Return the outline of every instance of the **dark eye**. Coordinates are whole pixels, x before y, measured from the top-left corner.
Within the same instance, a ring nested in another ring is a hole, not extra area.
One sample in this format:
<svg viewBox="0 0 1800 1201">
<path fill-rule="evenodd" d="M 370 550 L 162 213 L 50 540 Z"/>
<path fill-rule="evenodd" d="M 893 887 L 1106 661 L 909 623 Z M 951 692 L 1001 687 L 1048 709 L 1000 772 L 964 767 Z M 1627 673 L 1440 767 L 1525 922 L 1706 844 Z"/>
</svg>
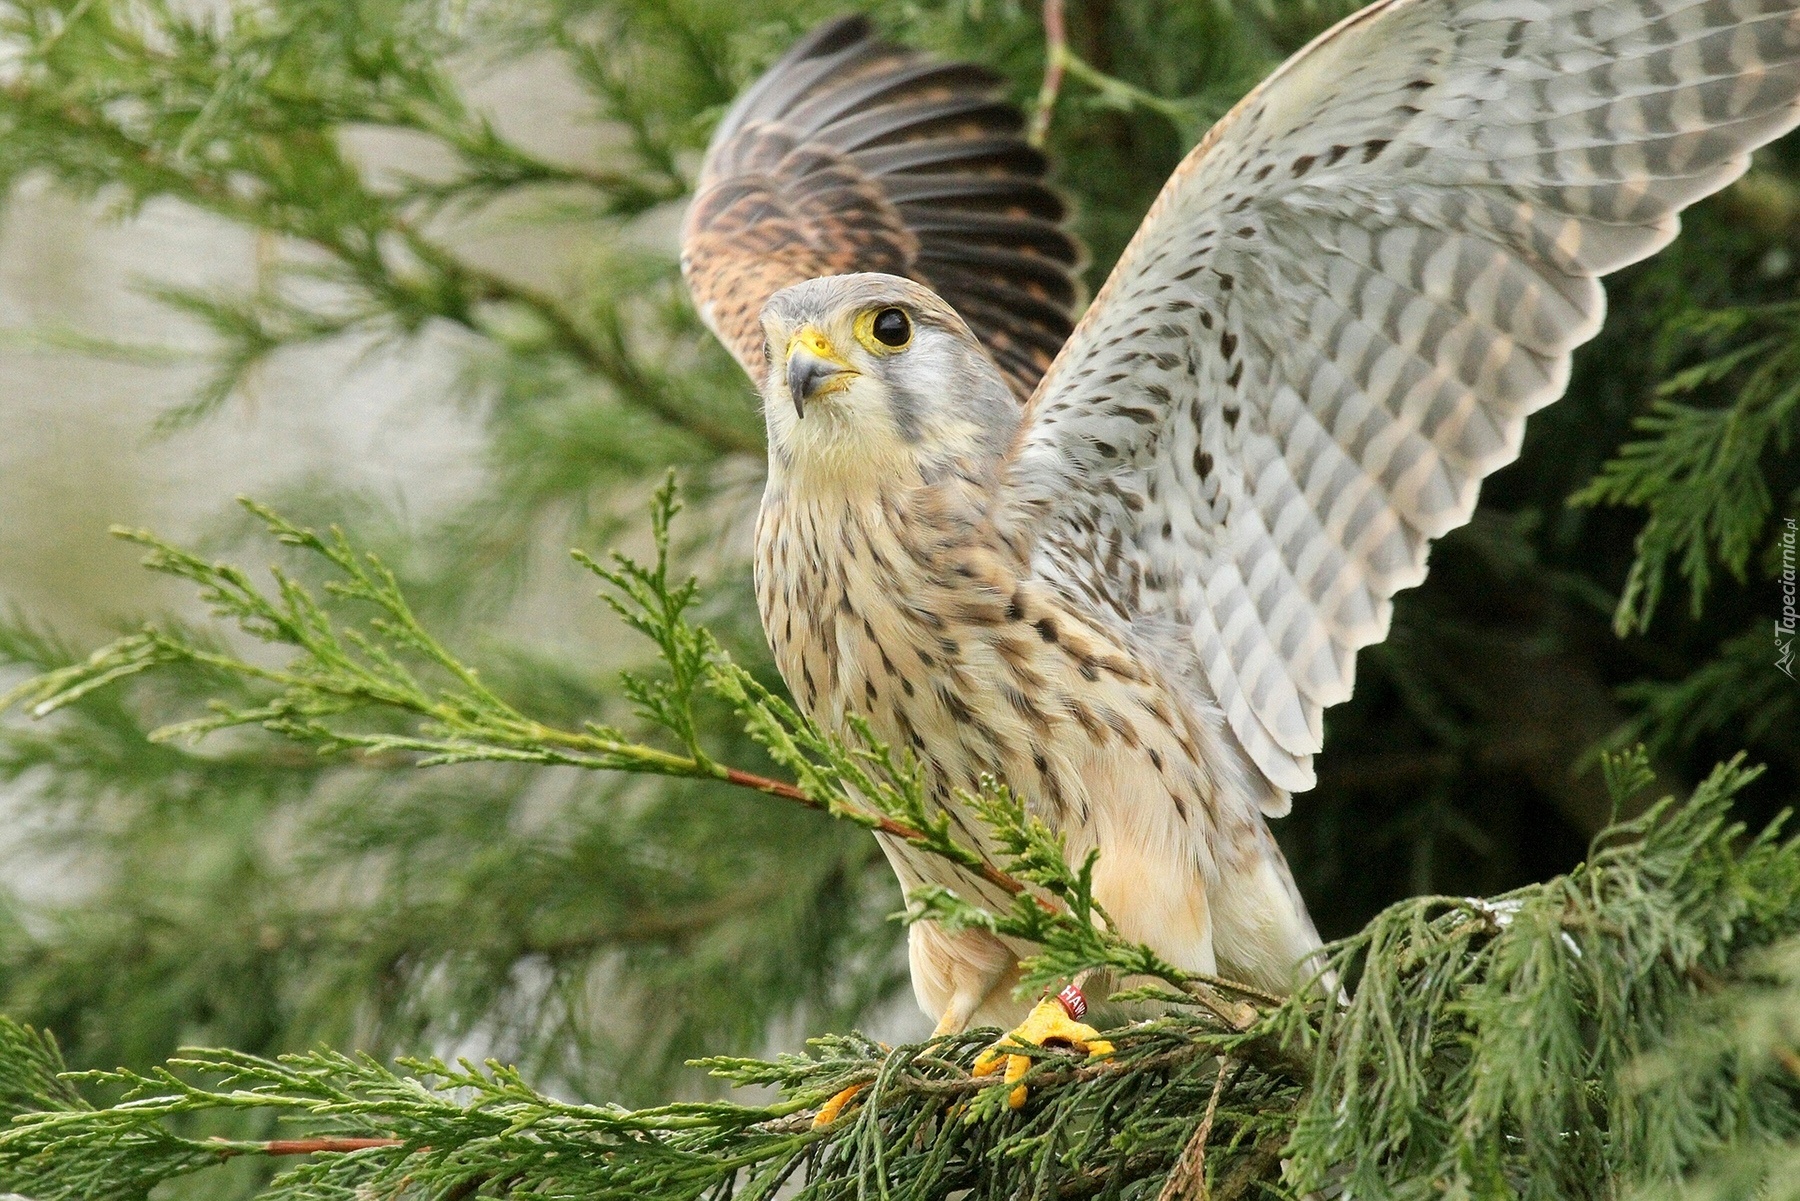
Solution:
<svg viewBox="0 0 1800 1201">
<path fill-rule="evenodd" d="M 906 345 L 910 339 L 912 331 L 911 320 L 903 310 L 889 307 L 879 311 L 874 317 L 872 327 L 873 336 L 884 345 L 896 348 Z"/>
</svg>

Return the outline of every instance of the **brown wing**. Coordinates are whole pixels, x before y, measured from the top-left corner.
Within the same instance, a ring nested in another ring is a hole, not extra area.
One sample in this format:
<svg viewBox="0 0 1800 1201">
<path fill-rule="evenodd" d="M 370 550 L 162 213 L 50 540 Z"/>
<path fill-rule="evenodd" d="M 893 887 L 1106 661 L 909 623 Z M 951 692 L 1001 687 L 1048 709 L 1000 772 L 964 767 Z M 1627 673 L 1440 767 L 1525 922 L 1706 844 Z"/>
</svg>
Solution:
<svg viewBox="0 0 1800 1201">
<path fill-rule="evenodd" d="M 682 269 L 704 319 L 756 381 L 763 373 L 762 305 L 777 289 L 820 276 L 872 270 L 905 276 L 930 286 L 955 308 L 994 356 L 1022 398 L 1029 395 L 1072 329 L 1081 247 L 1061 226 L 1066 206 L 1044 182 L 1046 160 L 1022 137 L 1023 115 L 1000 97 L 1001 79 L 980 66 L 943 61 L 877 40 L 866 17 L 852 16 L 830 22 L 810 33 L 737 100 L 714 134 L 683 231 Z"/>
</svg>

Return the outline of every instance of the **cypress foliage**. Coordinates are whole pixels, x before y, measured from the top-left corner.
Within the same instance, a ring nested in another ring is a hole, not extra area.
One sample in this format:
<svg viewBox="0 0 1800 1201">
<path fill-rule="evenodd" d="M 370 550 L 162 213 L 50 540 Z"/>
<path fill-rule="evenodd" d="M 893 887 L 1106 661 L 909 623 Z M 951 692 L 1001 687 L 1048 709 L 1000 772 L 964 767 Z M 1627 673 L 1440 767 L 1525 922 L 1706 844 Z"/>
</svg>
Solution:
<svg viewBox="0 0 1800 1201">
<path fill-rule="evenodd" d="M 749 599 L 740 533 L 755 495 L 762 426 L 742 377 L 685 306 L 665 229 L 721 106 L 830 5 L 759 0 L 283 0 L 199 10 L 152 0 L 9 0 L 0 6 L 0 188 L 36 178 L 116 212 L 173 201 L 266 235 L 275 252 L 254 289 L 234 295 L 150 285 L 211 337 L 214 372 L 163 424 L 195 423 L 233 406 L 260 363 L 342 341 L 399 355 L 448 329 L 466 365 L 460 396 L 488 444 L 483 494 L 424 526 L 374 503 L 310 487 L 222 527 L 205 557 L 138 533 L 151 567 L 194 583 L 216 620 L 158 619 L 95 653 L 29 612 L 0 618 L 0 690 L 18 684 L 0 728 L 0 781 L 15 786 L 30 853 L 79 867 L 83 887 L 52 903 L 0 892 L 0 1105 L 25 1116 L 0 1138 L 0 1185 L 41 1197 L 133 1196 L 178 1175 L 194 1195 L 288 1195 L 530 1193 L 667 1197 L 771 1191 L 804 1167 L 809 1192 L 1145 1193 L 1170 1186 L 1228 1196 L 1350 1180 L 1357 1195 L 1651 1195 L 1740 1196 L 1795 1188 L 1796 852 L 1772 824 L 1796 782 L 1795 684 L 1777 667 L 1784 525 L 1796 506 L 1796 151 L 1774 145 L 1739 185 L 1692 210 L 1676 245 L 1611 282 L 1608 327 L 1580 357 L 1568 398 L 1532 420 L 1522 461 L 1489 483 L 1477 521 L 1441 544 L 1427 585 L 1400 597 L 1391 639 L 1362 655 L 1356 699 L 1331 712 L 1321 784 L 1278 829 L 1352 992 L 1349 1007 L 1309 1010 L 1180 976 L 1087 923 L 1084 885 L 998 787 L 982 801 L 1014 852 L 1011 877 L 1058 904 L 983 915 L 945 894 L 900 898 L 865 826 L 887 821 L 956 856 L 882 747 L 838 747 L 796 721 L 771 670 Z M 1355 5 L 1338 0 L 1076 4 L 1047 144 L 1101 279 L 1179 154 L 1282 57 Z M 1036 979 L 1100 965 L 1184 998 L 1171 1015 L 1123 1031 L 1108 1065 L 1046 1061 L 1031 1105 L 1015 1116 L 966 1075 L 979 1037 L 886 1050 L 845 1034 L 802 1059 L 715 1060 L 721 1081 L 771 1086 L 782 1099 L 748 1107 L 707 1100 L 718 1089 L 685 1061 L 794 1047 L 798 1031 L 848 1030 L 906 991 L 895 910 L 1006 924 L 1047 944 Z M 875 15 L 895 37 L 997 67 L 1030 106 L 1046 66 L 1040 17 L 1027 5 L 935 0 Z M 608 140 L 591 161 L 540 154 L 469 100 L 472 80 L 523 63 L 565 74 Z M 623 626 L 575 652 L 536 618 L 545 584 L 593 570 Z M 640 531 L 643 500 L 673 465 L 695 510 L 670 536 L 673 492 L 658 494 L 653 558 L 569 564 L 561 551 Z M 514 223 L 562 229 L 576 248 L 564 275 L 537 278 L 483 251 L 482 236 Z M 393 172 L 355 141 L 372 128 L 430 147 L 430 173 Z M 868 1102 L 820 1133 L 804 1111 L 850 1080 L 873 1081 Z M 401 1140 L 289 1161 L 271 1138 Z M 387 1062 L 474 1044 L 514 1068 Z M 270 536 L 285 549 L 274 581 L 211 560 L 266 560 Z M 1645 809 L 1648 765 L 1686 802 Z"/>
<path fill-rule="evenodd" d="M 151 1187 L 229 1162 L 305 1156 L 259 1195 L 769 1197 L 792 1182 L 807 1197 L 887 1196 L 1296 1195 L 1327 1186 L 1358 1196 L 1622 1196 L 1689 1176 L 1724 1195 L 1790 1195 L 1800 1134 L 1800 841 L 1731 821 L 1730 800 L 1760 774 L 1734 761 L 1717 769 L 1679 806 L 1670 797 L 1603 833 L 1574 873 L 1488 900 L 1430 895 L 1400 903 L 1330 951 L 1348 1002 L 1271 998 L 1238 984 L 1183 972 L 1110 933 L 1090 890 L 1094 858 L 1072 868 L 1060 840 L 995 783 L 972 802 L 1005 852 L 1004 870 L 987 869 L 1015 898 L 1008 912 L 983 911 L 938 888 L 913 895 L 906 919 L 981 926 L 1043 948 L 1022 966 L 1027 988 L 1099 970 L 1133 987 L 1116 999 L 1153 1002 L 1162 1015 L 1119 1027 L 1110 1059 L 1034 1050 L 1025 1109 L 1008 1107 L 1009 1085 L 971 1072 L 973 1058 L 998 1032 L 978 1031 L 891 1049 L 853 1035 L 816 1039 L 809 1055 L 701 1060 L 725 1081 L 775 1087 L 780 1099 L 761 1105 L 701 1101 L 640 1110 L 556 1101 L 498 1062 L 402 1061 L 402 1075 L 371 1058 L 320 1050 L 267 1058 L 236 1051 L 187 1051 L 155 1069 L 67 1073 L 53 1037 L 0 1020 L 0 1096 L 14 1120 L 0 1135 L 0 1185 L 46 1200 L 144 1196 Z M 981 866 L 926 803 L 916 772 L 867 736 L 849 748 L 816 732 L 685 617 L 696 587 L 669 577 L 672 483 L 657 494 L 655 564 L 584 562 L 605 580 L 607 603 L 658 647 L 666 672 L 621 683 L 673 750 L 632 742 L 614 728 L 552 728 L 501 700 L 421 626 L 381 561 L 259 509 L 274 536 L 330 563 L 326 603 L 279 572 L 271 589 L 141 534 L 154 568 L 195 581 L 215 612 L 294 656 L 279 669 L 149 626 L 9 697 L 49 714 L 120 680 L 177 664 L 245 683 L 249 697 L 156 733 L 163 740 L 254 724 L 320 749 L 420 755 L 422 763 L 521 762 L 721 780 L 911 840 L 934 854 Z M 706 751 L 695 704 L 702 692 L 719 697 L 795 785 L 731 769 Z M 1642 751 L 1604 760 L 1615 809 L 1653 782 Z M 207 1118 L 262 1119 L 264 1137 L 201 1137 Z M 827 1126 L 811 1120 L 825 1098 L 862 1085 L 859 1105 Z M 338 610 L 373 611 L 353 625 Z"/>
</svg>

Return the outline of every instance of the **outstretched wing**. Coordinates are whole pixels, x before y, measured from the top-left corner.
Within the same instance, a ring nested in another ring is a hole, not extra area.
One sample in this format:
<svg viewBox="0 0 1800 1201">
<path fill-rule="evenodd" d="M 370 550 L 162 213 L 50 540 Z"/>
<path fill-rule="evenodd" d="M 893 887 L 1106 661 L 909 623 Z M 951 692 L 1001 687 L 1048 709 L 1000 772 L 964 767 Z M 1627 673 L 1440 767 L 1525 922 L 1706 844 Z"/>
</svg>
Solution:
<svg viewBox="0 0 1800 1201">
<path fill-rule="evenodd" d="M 764 347 L 758 316 L 766 299 L 782 287 L 820 276 L 872 271 L 906 276 L 931 287 L 955 308 L 992 354 L 1022 398 L 1029 395 L 1072 328 L 1081 249 L 1061 225 L 1065 205 L 1045 183 L 1046 160 L 1022 138 L 1023 115 L 1000 97 L 1001 79 L 978 65 L 945 62 L 876 40 L 866 18 L 852 15 L 815 29 L 740 97 L 719 125 L 708 151 L 683 233 L 682 268 L 703 318 L 756 381 L 761 381 Z"/>
<path fill-rule="evenodd" d="M 1679 210 L 1740 176 L 1752 150 L 1800 122 L 1800 0 L 1385 0 L 1346 20 L 1294 57 L 1220 123 L 1178 169 L 1032 401 L 1007 482 L 1016 517 L 1037 531 L 1037 570 L 1156 631 L 1203 683 L 1251 760 L 1280 789 L 1311 788 L 1323 709 L 1351 695 L 1355 651 L 1386 636 L 1393 594 L 1424 579 L 1428 541 L 1469 520 L 1481 479 L 1517 457 L 1526 416 L 1563 393 L 1572 350 L 1599 329 L 1605 300 L 1597 277 L 1650 254 L 1676 236 Z"/>
</svg>

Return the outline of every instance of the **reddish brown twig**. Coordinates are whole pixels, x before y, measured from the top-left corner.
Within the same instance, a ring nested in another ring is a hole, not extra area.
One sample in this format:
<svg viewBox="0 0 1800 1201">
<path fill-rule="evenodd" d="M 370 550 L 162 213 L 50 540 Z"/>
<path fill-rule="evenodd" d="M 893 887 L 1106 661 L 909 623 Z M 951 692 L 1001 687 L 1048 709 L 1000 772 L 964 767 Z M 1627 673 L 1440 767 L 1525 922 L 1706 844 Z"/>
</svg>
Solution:
<svg viewBox="0 0 1800 1201">
<path fill-rule="evenodd" d="M 727 767 L 723 778 L 728 783 L 792 801 L 817 810 L 826 811 L 827 807 L 793 784 Z M 928 841 L 922 832 L 883 815 L 871 815 L 871 828 L 907 842 L 922 844 Z M 1019 895 L 1026 892 L 1025 884 L 985 862 L 973 872 L 987 882 L 1001 889 L 1009 895 Z M 1038 896 L 1037 902 L 1048 912 L 1055 912 L 1055 905 Z"/>
<path fill-rule="evenodd" d="M 795 785 L 733 768 L 727 768 L 723 779 L 732 784 L 800 803 L 812 808 L 824 808 Z"/>
</svg>

